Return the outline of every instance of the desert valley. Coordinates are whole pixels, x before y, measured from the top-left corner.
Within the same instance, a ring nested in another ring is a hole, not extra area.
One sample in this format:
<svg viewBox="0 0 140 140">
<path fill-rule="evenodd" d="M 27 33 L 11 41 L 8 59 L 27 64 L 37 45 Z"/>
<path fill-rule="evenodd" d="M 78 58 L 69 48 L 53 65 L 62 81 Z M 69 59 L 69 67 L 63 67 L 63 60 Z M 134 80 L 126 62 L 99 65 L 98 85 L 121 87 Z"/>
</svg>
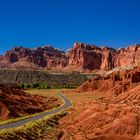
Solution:
<svg viewBox="0 0 140 140">
<path fill-rule="evenodd" d="M 3 140 L 140 140 L 140 45 L 138 44 L 132 45 L 125 48 L 115 49 L 110 47 L 85 44 L 76 42 L 69 50 L 65 52 L 50 46 L 40 46 L 33 49 L 19 46 L 7 51 L 6 53 L 0 56 L 0 108 L 0 139 Z"/>
</svg>

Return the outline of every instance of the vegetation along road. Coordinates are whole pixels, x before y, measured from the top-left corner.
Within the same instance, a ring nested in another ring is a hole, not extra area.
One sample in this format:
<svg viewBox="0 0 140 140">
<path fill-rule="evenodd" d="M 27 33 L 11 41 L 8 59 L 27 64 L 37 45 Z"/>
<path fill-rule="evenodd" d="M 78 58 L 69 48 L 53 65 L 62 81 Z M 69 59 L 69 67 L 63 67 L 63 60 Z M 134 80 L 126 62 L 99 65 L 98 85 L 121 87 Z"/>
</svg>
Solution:
<svg viewBox="0 0 140 140">
<path fill-rule="evenodd" d="M 0 126 L 0 130 L 10 128 L 15 128 L 23 125 L 32 121 L 36 121 L 37 120 L 45 117 L 51 115 L 53 115 L 60 112 L 61 111 L 62 111 L 68 108 L 72 105 L 70 100 L 63 95 L 64 94 L 58 93 L 56 94 L 64 100 L 64 105 L 61 106 L 54 110 L 47 112 L 42 113 L 38 115 L 34 116 L 33 117 L 18 121 L 19 122 L 8 123 L 10 124 L 5 124 Z"/>
</svg>

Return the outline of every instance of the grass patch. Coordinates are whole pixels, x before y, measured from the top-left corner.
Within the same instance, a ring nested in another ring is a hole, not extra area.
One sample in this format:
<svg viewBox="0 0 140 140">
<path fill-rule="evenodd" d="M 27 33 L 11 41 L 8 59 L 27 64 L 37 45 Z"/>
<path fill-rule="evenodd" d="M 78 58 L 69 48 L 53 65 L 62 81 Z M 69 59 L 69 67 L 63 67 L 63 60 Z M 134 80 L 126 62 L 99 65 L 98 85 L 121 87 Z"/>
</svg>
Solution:
<svg viewBox="0 0 140 140">
<path fill-rule="evenodd" d="M 62 111 L 62 112 L 55 115 L 51 115 L 48 117 L 46 117 L 37 121 L 33 121 L 27 124 L 17 128 L 11 129 L 7 129 L 0 131 L 0 139 L 4 139 L 13 140 L 17 139 L 20 140 L 24 140 L 28 139 L 33 140 L 41 140 L 43 137 L 44 132 L 46 133 L 50 131 L 54 126 L 58 125 L 58 121 L 59 119 L 67 114 L 66 112 Z M 56 135 L 60 137 L 63 134 L 61 134 Z"/>
<path fill-rule="evenodd" d="M 21 117 L 10 119 L 3 121 L 4 120 L 0 120 L 0 126 L 7 124 L 13 123 L 16 122 L 27 119 L 27 118 L 31 118 L 31 117 L 39 115 L 43 113 L 51 111 L 56 109 L 57 108 L 52 108 L 52 109 L 44 111 L 45 112 L 41 112 L 30 115 L 28 115 Z"/>
</svg>

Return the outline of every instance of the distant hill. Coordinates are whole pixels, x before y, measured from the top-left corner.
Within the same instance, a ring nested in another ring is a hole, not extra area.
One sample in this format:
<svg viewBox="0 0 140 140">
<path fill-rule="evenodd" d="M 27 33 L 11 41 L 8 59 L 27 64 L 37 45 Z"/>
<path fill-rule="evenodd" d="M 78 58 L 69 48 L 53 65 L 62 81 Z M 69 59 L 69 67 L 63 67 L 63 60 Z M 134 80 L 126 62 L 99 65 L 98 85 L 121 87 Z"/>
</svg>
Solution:
<svg viewBox="0 0 140 140">
<path fill-rule="evenodd" d="M 41 83 L 45 83 L 50 86 L 58 86 L 67 85 L 74 86 L 78 86 L 85 82 L 91 75 L 89 74 L 71 73 L 53 73 L 40 71 L 30 70 L 15 70 L 5 69 L 1 69 L 0 72 L 0 83 L 12 83 L 21 84 L 26 83 L 24 84 Z"/>
</svg>

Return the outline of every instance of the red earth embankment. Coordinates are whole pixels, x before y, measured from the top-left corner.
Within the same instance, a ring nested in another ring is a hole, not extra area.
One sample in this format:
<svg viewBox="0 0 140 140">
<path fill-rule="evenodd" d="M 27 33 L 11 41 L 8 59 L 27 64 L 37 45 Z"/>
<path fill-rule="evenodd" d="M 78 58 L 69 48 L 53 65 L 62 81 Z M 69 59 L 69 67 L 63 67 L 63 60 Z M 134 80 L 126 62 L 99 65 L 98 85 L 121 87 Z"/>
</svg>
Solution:
<svg viewBox="0 0 140 140">
<path fill-rule="evenodd" d="M 36 95 L 31 95 L 24 92 L 20 89 L 17 88 L 13 86 L 10 86 L 0 85 L 0 119 L 6 119 L 11 118 L 28 115 L 33 114 L 35 113 L 44 111 L 50 109 L 59 105 L 57 99 L 52 97 L 44 97 Z"/>
</svg>

